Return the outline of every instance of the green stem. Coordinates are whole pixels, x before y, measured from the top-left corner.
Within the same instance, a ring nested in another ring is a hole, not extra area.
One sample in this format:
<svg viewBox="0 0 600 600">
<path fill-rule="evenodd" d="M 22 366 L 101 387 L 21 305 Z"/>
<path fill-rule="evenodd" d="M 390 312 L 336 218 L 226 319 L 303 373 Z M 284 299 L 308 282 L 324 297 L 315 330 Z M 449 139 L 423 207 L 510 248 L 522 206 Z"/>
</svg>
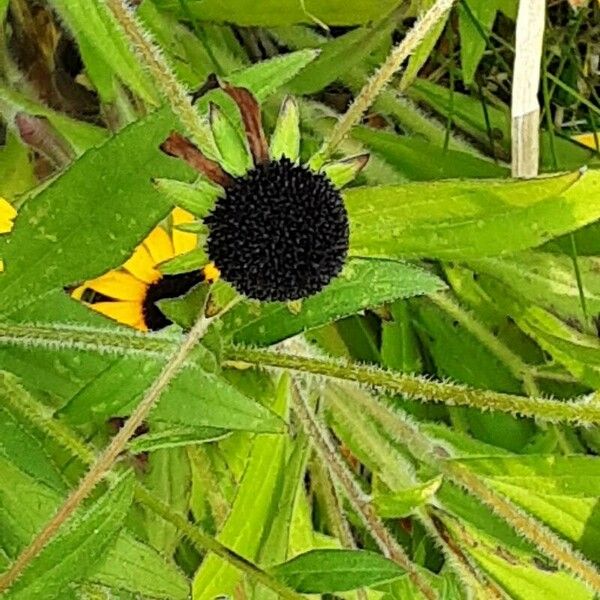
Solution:
<svg viewBox="0 0 600 600">
<path fill-rule="evenodd" d="M 208 550 L 230 564 L 234 566 L 257 582 L 262 584 L 283 598 L 290 600 L 305 600 L 304 596 L 292 590 L 256 565 L 225 546 L 190 523 L 181 515 L 172 511 L 169 506 L 155 497 L 144 487 L 140 485 L 135 487 L 135 497 L 158 515 L 178 528 L 197 548 Z"/>
<path fill-rule="evenodd" d="M 134 491 L 136 500 L 173 525 L 192 542 L 198 551 L 210 551 L 278 594 L 282 598 L 289 600 L 305 600 L 303 596 L 290 589 L 269 574 L 204 532 L 198 527 L 192 524 L 181 515 L 175 512 L 166 504 L 157 498 L 141 483 L 136 481 Z M 65 425 L 51 416 L 48 409 L 32 398 L 17 382 L 12 375 L 0 376 L 0 386 L 8 385 L 7 392 L 1 396 L 3 400 L 14 414 L 20 414 L 41 431 L 47 434 L 71 454 L 85 465 L 92 465 L 97 457 L 94 449 L 83 441 Z"/>
<path fill-rule="evenodd" d="M 550 399 L 526 397 L 486 390 L 480 390 L 449 382 L 437 382 L 423 377 L 393 372 L 370 366 L 309 358 L 239 346 L 231 346 L 225 350 L 225 357 L 229 365 L 235 367 L 237 363 L 280 368 L 319 375 L 374 386 L 384 390 L 402 395 L 407 398 L 424 402 L 439 402 L 452 406 L 466 406 L 485 411 L 489 410 L 509 413 L 526 417 L 532 417 L 551 422 L 568 422 L 587 425 L 600 424 L 600 402 L 589 398 L 578 400 L 562 401 Z"/>
<path fill-rule="evenodd" d="M 0 578 L 0 593 L 9 589 L 31 562 L 56 535 L 65 522 L 69 520 L 77 509 L 112 468 L 115 462 L 126 447 L 127 443 L 158 401 L 173 379 L 184 366 L 190 353 L 205 334 L 210 324 L 215 319 L 205 319 L 203 306 L 201 313 L 192 329 L 166 363 L 160 374 L 147 391 L 143 398 L 121 429 L 112 439 L 106 448 L 97 458 L 79 484 L 71 493 L 57 512 L 19 555 L 8 570 Z"/>
<path fill-rule="evenodd" d="M 192 103 L 187 91 L 179 81 L 164 55 L 152 38 L 151 34 L 145 30 L 131 8 L 125 0 L 104 0 L 106 5 L 120 25 L 125 37 L 139 57 L 141 62 L 150 72 L 163 97 L 169 104 L 192 139 L 211 159 L 216 156 L 214 141 L 207 124 L 203 122 Z"/>
<path fill-rule="evenodd" d="M 372 505 L 369 498 L 358 484 L 354 476 L 336 450 L 336 446 L 330 434 L 317 420 L 308 403 L 303 393 L 295 386 L 292 393 L 293 409 L 301 424 L 304 431 L 311 441 L 320 459 L 340 485 L 349 501 L 360 517 L 365 527 L 384 555 L 392 560 L 405 569 L 412 582 L 428 600 L 437 600 L 438 596 L 410 559 L 402 547 L 396 540 L 379 517 Z"/>
<path fill-rule="evenodd" d="M 0 323 L 0 346 L 12 346 L 28 348 L 41 348 L 51 350 L 75 350 L 120 356 L 126 356 L 137 355 L 142 357 L 166 359 L 181 340 L 181 336 L 149 335 L 123 329 L 80 326 L 69 324 L 41 324 L 7 323 Z"/>
<path fill-rule="evenodd" d="M 389 434 L 402 443 L 413 456 L 433 467 L 448 479 L 481 501 L 513 527 L 515 531 L 531 542 L 536 548 L 581 579 L 593 592 L 600 593 L 600 574 L 592 564 L 566 541 L 558 536 L 544 524 L 529 515 L 500 494 L 490 489 L 484 481 L 459 462 L 453 461 L 446 450 L 422 433 L 417 424 L 400 412 L 382 404 L 366 394 L 357 398 L 362 406 L 356 407 L 371 414 Z"/>
<path fill-rule="evenodd" d="M 364 86 L 348 110 L 337 123 L 330 135 L 313 159 L 314 164 L 320 166 L 335 150 L 353 127 L 362 117 L 380 93 L 384 89 L 405 60 L 416 50 L 423 39 L 446 14 L 455 0 L 437 0 L 433 6 L 419 19 L 401 42 L 393 48 L 386 60 L 374 75 Z"/>
</svg>

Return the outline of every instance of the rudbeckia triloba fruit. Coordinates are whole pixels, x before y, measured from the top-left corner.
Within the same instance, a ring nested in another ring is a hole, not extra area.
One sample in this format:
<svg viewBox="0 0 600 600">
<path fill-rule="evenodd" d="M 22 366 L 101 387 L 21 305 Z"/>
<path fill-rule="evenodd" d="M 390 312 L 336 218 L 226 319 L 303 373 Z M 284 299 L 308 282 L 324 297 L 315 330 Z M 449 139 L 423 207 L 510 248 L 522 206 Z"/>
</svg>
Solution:
<svg viewBox="0 0 600 600">
<path fill-rule="evenodd" d="M 85 283 L 75 290 L 74 296 L 88 302 L 93 309 L 118 321 L 142 330 L 158 330 L 171 323 L 155 304 L 160 300 L 184 295 L 190 288 L 204 280 L 214 281 L 220 276 L 245 297 L 263 301 L 291 301 L 305 298 L 318 292 L 340 273 L 346 258 L 349 242 L 349 221 L 339 188 L 352 180 L 367 162 L 367 156 L 363 155 L 325 164 L 317 171 L 312 164 L 299 164 L 300 144 L 299 113 L 297 103 L 289 97 L 284 102 L 269 146 L 263 129 L 259 104 L 248 90 L 218 83 L 214 78 L 208 87 L 221 87 L 236 103 L 240 111 L 246 137 L 241 136 L 236 126 L 220 108 L 211 103 L 209 117 L 215 145 L 208 154 L 174 131 L 161 147 L 165 153 L 184 160 L 202 175 L 197 187 L 209 196 L 211 208 L 199 215 L 209 230 L 204 244 L 210 263 L 199 271 L 176 275 L 160 275 L 157 264 L 197 248 L 197 235 L 177 231 L 177 226 L 192 220 L 192 216 L 181 209 L 174 211 L 172 236 L 159 225 L 138 248 L 122 268 Z"/>
<path fill-rule="evenodd" d="M 248 90 L 213 81 L 214 86 L 222 88 L 236 103 L 240 111 L 246 135 L 243 140 L 227 116 L 213 103 L 210 107 L 210 122 L 215 143 L 214 156 L 210 158 L 188 140 L 174 132 L 163 145 L 163 150 L 188 162 L 218 188 L 215 205 L 204 220 L 208 228 L 206 247 L 209 258 L 220 271 L 222 278 L 247 297 L 263 301 L 285 301 L 302 299 L 318 292 L 340 273 L 346 258 L 349 242 L 349 226 L 347 213 L 338 188 L 352 180 L 367 162 L 366 155 L 324 165 L 319 171 L 299 163 L 300 140 L 298 106 L 292 98 L 287 98 L 283 103 L 270 145 L 263 130 L 259 105 Z"/>
</svg>

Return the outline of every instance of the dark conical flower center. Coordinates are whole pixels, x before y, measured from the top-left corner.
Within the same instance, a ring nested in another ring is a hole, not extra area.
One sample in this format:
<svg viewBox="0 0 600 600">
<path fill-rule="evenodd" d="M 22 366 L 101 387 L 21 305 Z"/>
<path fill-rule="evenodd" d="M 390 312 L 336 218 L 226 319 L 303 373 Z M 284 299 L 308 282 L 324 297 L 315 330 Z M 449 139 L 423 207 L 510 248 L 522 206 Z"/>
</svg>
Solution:
<svg viewBox="0 0 600 600">
<path fill-rule="evenodd" d="M 185 294 L 193 287 L 197 284 L 203 281 L 203 275 L 201 271 L 192 272 L 173 275 L 164 275 L 157 281 L 149 286 L 143 301 L 142 310 L 144 321 L 149 330 L 156 331 L 168 326 L 172 323 L 161 311 L 155 303 L 160 300 L 176 298 Z"/>
<path fill-rule="evenodd" d="M 348 249 L 349 229 L 347 213 L 340 194 L 326 176 L 297 165 L 286 158 L 257 166 L 227 188 L 226 195 L 218 200 L 212 212 L 205 220 L 209 230 L 207 245 L 208 255 L 220 270 L 222 277 L 243 294 L 253 299 L 273 301 L 293 300 L 307 297 L 319 291 L 341 272 Z"/>
</svg>

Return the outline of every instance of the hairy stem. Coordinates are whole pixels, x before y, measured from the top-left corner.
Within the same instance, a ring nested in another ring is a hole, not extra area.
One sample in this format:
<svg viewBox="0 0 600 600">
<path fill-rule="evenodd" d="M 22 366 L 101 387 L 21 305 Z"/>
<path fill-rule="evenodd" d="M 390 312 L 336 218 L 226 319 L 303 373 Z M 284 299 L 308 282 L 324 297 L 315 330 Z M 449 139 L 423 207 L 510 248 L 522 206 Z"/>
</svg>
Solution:
<svg viewBox="0 0 600 600">
<path fill-rule="evenodd" d="M 303 596 L 288 588 L 269 574 L 201 530 L 197 525 L 193 525 L 181 515 L 175 512 L 166 504 L 157 498 L 141 483 L 136 482 L 134 489 L 135 499 L 174 526 L 193 543 L 199 552 L 209 550 L 256 581 L 261 583 L 287 600 L 303 600 Z M 82 440 L 69 428 L 53 417 L 46 408 L 35 400 L 21 387 L 13 376 L 9 376 L 7 392 L 1 396 L 3 400 L 14 414 L 20 414 L 37 428 L 47 434 L 70 453 L 75 458 L 85 465 L 92 465 L 96 459 L 95 449 Z M 0 374 L 0 386 L 5 382 Z"/>
<path fill-rule="evenodd" d="M 119 356 L 128 356 L 137 355 L 143 357 L 166 359 L 170 356 L 176 346 L 181 340 L 181 336 L 150 335 L 135 331 L 128 331 L 123 328 L 111 328 L 81 326 L 72 324 L 0 323 L 0 346 L 11 346 L 27 348 L 39 348 L 51 350 L 74 350 Z"/>
<path fill-rule="evenodd" d="M 427 402 L 439 402 L 452 406 L 466 406 L 486 411 L 490 410 L 537 418 L 544 421 L 592 425 L 600 423 L 600 398 L 587 397 L 577 400 L 564 401 L 542 398 L 531 398 L 485 390 L 480 390 L 449 382 L 437 382 L 423 377 L 399 373 L 364 365 L 316 359 L 238 346 L 232 346 L 226 349 L 226 357 L 229 365 L 246 364 L 280 368 L 320 375 L 340 380 L 351 381 L 376 387 L 389 392 L 400 394 L 407 398 Z"/>
<path fill-rule="evenodd" d="M 403 442 L 408 450 L 417 458 L 433 467 L 448 479 L 482 502 L 513 527 L 515 531 L 528 540 L 538 549 L 561 566 L 575 575 L 593 591 L 600 594 L 600 574 L 591 562 L 572 547 L 570 543 L 556 535 L 550 528 L 522 510 L 502 495 L 489 488 L 486 483 L 462 464 L 452 460 L 447 451 L 423 434 L 417 425 L 406 416 L 388 406 L 384 405 L 365 394 L 359 397 L 360 409 L 368 412 L 396 439 Z M 406 443 L 406 439 L 419 440 L 416 445 Z"/>
<path fill-rule="evenodd" d="M 416 50 L 423 39 L 431 30 L 445 15 L 455 0 L 437 0 L 433 6 L 418 20 L 404 38 L 391 52 L 385 61 L 374 75 L 365 85 L 356 97 L 348 110 L 338 122 L 313 161 L 321 165 L 335 150 L 353 127 L 362 117 L 380 93 L 387 85 L 406 59 Z"/>
<path fill-rule="evenodd" d="M 344 462 L 337 452 L 335 445 L 329 433 L 316 419 L 303 393 L 295 386 L 292 395 L 293 409 L 300 421 L 305 432 L 310 439 L 320 459 L 338 482 L 344 492 L 383 554 L 404 568 L 415 585 L 428 599 L 433 600 L 438 598 L 437 594 L 419 572 L 405 552 L 377 515 L 370 502 L 370 498 L 365 494 Z"/>
<path fill-rule="evenodd" d="M 126 0 L 105 0 L 106 5 L 120 25 L 125 36 L 140 59 L 141 63 L 150 71 L 163 97 L 169 104 L 192 139 L 210 158 L 215 158 L 214 141 L 206 124 L 202 121 L 192 103 L 191 99 L 186 90 L 178 80 L 173 70 L 149 33 L 143 27 Z"/>
<path fill-rule="evenodd" d="M 136 430 L 146 418 L 172 380 L 184 365 L 189 354 L 204 335 L 213 319 L 204 318 L 204 306 L 201 314 L 191 330 L 166 364 L 157 378 L 150 387 L 140 403 L 100 456 L 95 461 L 76 489 L 72 491 L 62 506 L 42 530 L 20 554 L 7 572 L 0 577 L 0 593 L 8 589 L 17 579 L 23 571 L 57 533 L 62 525 L 69 519 L 80 505 L 110 470 Z"/>
</svg>

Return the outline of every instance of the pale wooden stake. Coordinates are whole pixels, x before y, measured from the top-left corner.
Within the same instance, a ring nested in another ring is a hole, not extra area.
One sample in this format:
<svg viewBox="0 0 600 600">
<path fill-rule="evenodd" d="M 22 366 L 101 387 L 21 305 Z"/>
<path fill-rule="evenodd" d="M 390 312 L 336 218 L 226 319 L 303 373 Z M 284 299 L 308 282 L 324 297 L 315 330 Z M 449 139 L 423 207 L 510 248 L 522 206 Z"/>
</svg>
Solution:
<svg viewBox="0 0 600 600">
<path fill-rule="evenodd" d="M 539 126 L 540 110 L 537 96 L 538 92 L 545 19 L 545 0 L 520 0 L 516 31 L 516 44 L 512 96 L 512 177 L 528 178 L 537 176 L 539 164 Z"/>
</svg>

